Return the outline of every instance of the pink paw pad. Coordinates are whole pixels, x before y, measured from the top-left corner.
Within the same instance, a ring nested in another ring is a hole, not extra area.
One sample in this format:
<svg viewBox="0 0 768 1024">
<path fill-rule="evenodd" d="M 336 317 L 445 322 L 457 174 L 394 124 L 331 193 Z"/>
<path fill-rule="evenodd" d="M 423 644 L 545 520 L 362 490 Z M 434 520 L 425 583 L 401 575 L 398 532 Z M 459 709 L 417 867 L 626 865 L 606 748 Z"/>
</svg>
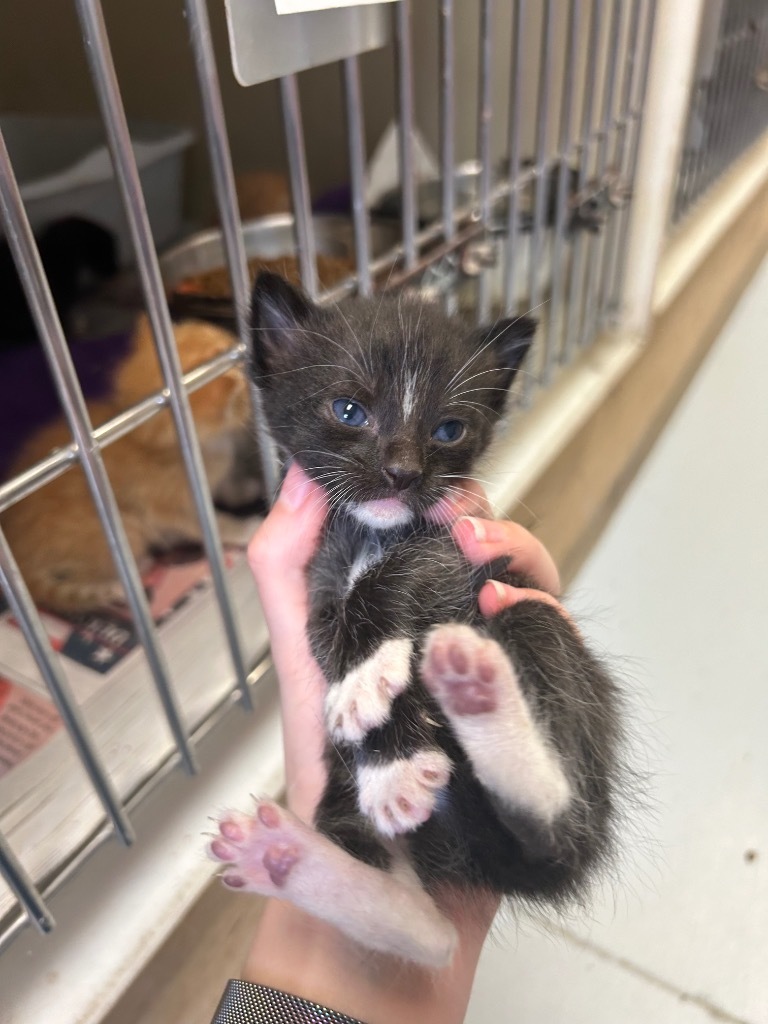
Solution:
<svg viewBox="0 0 768 1024">
<path fill-rule="evenodd" d="M 299 858 L 299 852 L 296 847 L 283 845 L 276 845 L 268 848 L 264 854 L 263 863 L 273 884 L 279 888 L 284 887 L 291 869 L 297 862 Z"/>
<path fill-rule="evenodd" d="M 232 874 L 226 874 L 222 876 L 222 883 L 229 888 L 238 889 L 243 887 L 247 884 L 246 880 L 239 876 Z"/>
<path fill-rule="evenodd" d="M 268 895 L 285 888 L 292 870 L 301 858 L 300 826 L 271 802 L 259 802 L 253 815 L 230 814 L 220 820 L 218 825 L 219 833 L 209 844 L 208 853 L 211 858 L 229 866 L 222 876 L 223 885 L 233 889 L 243 889 Z"/>
<path fill-rule="evenodd" d="M 231 820 L 224 820 L 219 824 L 219 829 L 223 837 L 234 842 L 242 842 L 245 837 L 242 828 L 235 822 Z"/>
<path fill-rule="evenodd" d="M 506 656 L 496 642 L 482 635 L 470 627 L 461 625 L 447 625 L 435 628 L 429 635 L 422 664 L 422 676 L 426 686 L 451 715 L 462 716 L 487 714 L 497 710 L 504 676 L 509 675 L 510 667 Z"/>
<path fill-rule="evenodd" d="M 264 803 L 259 805 L 257 812 L 257 816 L 259 820 L 266 828 L 273 829 L 277 828 L 280 823 L 280 817 L 278 809 L 273 805 Z"/>
</svg>

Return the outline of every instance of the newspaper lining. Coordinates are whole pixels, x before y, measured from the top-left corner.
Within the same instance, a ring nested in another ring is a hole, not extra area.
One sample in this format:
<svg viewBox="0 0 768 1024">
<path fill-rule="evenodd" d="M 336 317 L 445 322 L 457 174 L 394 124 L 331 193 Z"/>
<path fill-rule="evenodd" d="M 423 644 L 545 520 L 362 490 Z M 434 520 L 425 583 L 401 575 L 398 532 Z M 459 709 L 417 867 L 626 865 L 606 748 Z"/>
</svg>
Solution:
<svg viewBox="0 0 768 1024">
<path fill-rule="evenodd" d="M 19 628 L 6 608 L 0 615 L 0 676 L 5 684 L 0 691 L 0 719 L 12 725 L 13 741 L 5 744 L 6 765 L 0 772 L 0 830 L 36 881 L 49 877 L 104 824 L 105 813 L 46 692 Z M 94 626 L 92 616 L 79 623 L 44 614 L 43 622 L 55 648 L 63 654 L 59 659 L 87 728 L 118 794 L 125 797 L 150 777 L 175 748 L 142 648 Z M 197 557 L 174 565 L 159 561 L 143 580 L 148 585 L 151 611 L 158 621 L 158 636 L 186 724 L 192 729 L 230 692 L 236 680 L 208 568 L 198 551 Z M 268 635 L 244 548 L 237 546 L 225 550 L 228 586 L 244 644 L 246 664 L 255 665 L 268 651 Z M 118 646 L 120 656 L 108 670 L 91 662 L 106 638 Z M 16 906 L 12 892 L 0 880 L 0 922 Z M 127 621 L 125 609 L 115 606 L 96 618 L 108 621 L 115 615 L 120 629 Z M 251 536 L 255 523 L 244 522 L 244 536 Z M 18 733 L 21 724 L 30 734 L 23 744 Z M 71 637 L 79 631 L 79 647 Z"/>
</svg>

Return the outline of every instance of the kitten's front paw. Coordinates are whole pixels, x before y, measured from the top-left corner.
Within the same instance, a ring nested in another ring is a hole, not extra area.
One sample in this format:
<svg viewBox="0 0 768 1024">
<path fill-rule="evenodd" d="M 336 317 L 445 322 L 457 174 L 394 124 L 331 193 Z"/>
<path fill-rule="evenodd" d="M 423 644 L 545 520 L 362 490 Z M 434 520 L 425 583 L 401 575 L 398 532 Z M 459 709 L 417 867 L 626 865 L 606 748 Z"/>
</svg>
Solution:
<svg viewBox="0 0 768 1024">
<path fill-rule="evenodd" d="M 451 772 L 451 763 L 446 754 L 438 750 L 422 750 L 408 757 L 381 764 L 363 766 L 358 771 L 358 802 L 361 810 L 372 822 L 380 833 L 390 837 L 413 830 L 426 821 L 432 814 L 439 790 L 447 785 Z"/>
<path fill-rule="evenodd" d="M 224 863 L 228 867 L 221 877 L 226 887 L 268 895 L 278 895 L 287 885 L 291 871 L 303 855 L 300 832 L 292 826 L 291 818 L 275 804 L 268 801 L 260 801 L 253 816 L 232 812 L 219 821 L 219 835 L 210 842 L 207 852 L 211 859 Z"/>
<path fill-rule="evenodd" d="M 331 686 L 325 699 L 325 713 L 328 732 L 336 742 L 360 743 L 370 731 L 382 725 L 388 720 L 392 702 L 408 685 L 410 678 L 410 666 L 412 642 L 405 638 L 396 638 L 384 642 L 375 653 L 348 673 L 342 681 Z"/>
</svg>

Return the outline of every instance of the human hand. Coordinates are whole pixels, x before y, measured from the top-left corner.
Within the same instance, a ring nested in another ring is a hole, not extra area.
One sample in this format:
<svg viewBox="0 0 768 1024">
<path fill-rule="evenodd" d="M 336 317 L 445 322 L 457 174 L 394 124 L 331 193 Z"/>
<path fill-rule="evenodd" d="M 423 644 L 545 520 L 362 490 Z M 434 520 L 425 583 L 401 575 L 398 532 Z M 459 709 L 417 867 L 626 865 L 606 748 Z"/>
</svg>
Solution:
<svg viewBox="0 0 768 1024">
<path fill-rule="evenodd" d="M 397 1020 L 418 1020 L 423 1024 L 458 1024 L 464 1017 L 478 958 L 498 904 L 496 895 L 478 893 L 474 902 L 448 890 L 441 894 L 441 907 L 452 920 L 462 940 L 450 968 L 434 973 L 390 959 L 360 958 L 340 931 L 285 902 L 269 899 L 246 959 L 242 976 L 341 1010 L 372 1024 Z M 305 569 L 316 550 L 328 506 L 323 491 L 295 465 L 290 468 L 275 505 L 249 545 L 249 560 L 257 583 L 271 639 L 272 657 L 279 680 L 282 710 L 288 807 L 303 820 L 310 821 L 325 784 L 323 753 L 326 737 L 323 712 L 326 683 L 307 640 L 308 598 Z"/>
<path fill-rule="evenodd" d="M 308 603 L 306 568 L 316 550 L 327 511 L 325 493 L 294 463 L 289 469 L 273 508 L 254 536 L 248 548 L 249 563 L 255 578 L 271 640 L 271 653 L 279 683 L 282 713 L 287 805 L 303 821 L 310 822 L 326 782 L 323 756 L 326 736 L 324 725 L 323 706 L 327 684 L 310 648 L 307 635 Z"/>
<path fill-rule="evenodd" d="M 497 614 L 503 609 L 524 600 L 537 600 L 552 605 L 573 625 L 570 615 L 557 599 L 561 589 L 559 574 L 550 554 L 537 538 L 521 525 L 507 520 L 492 519 L 490 505 L 483 489 L 474 481 L 464 480 L 458 496 L 442 500 L 432 511 L 431 520 L 451 527 L 453 537 L 467 559 L 474 564 L 483 564 L 499 558 L 507 558 L 510 571 L 519 573 L 539 583 L 539 588 L 512 587 L 497 581 L 488 581 L 481 590 L 478 599 L 479 609 L 487 618 Z"/>
</svg>

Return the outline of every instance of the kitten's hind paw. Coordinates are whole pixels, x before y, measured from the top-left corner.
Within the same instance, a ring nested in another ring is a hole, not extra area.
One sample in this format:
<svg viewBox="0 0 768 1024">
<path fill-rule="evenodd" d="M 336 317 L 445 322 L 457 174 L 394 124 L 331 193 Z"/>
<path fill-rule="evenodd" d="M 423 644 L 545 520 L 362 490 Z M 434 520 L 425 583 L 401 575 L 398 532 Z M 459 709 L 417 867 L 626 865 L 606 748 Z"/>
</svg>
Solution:
<svg viewBox="0 0 768 1024">
<path fill-rule="evenodd" d="M 533 716 L 521 686 L 515 666 L 499 644 L 467 625 L 447 624 L 433 629 L 428 635 L 421 667 L 424 684 L 440 704 L 480 781 L 511 808 L 523 808 L 549 823 L 565 810 L 571 798 L 571 789 L 556 752 Z"/>
<path fill-rule="evenodd" d="M 410 678 L 410 666 L 412 643 L 409 639 L 403 637 L 387 640 L 368 658 L 349 672 L 341 681 L 330 686 L 325 702 L 326 723 L 330 735 L 336 742 L 360 743 L 370 731 L 384 724 L 388 720 L 392 702 L 408 685 Z"/>
<path fill-rule="evenodd" d="M 508 658 L 495 641 L 483 636 L 469 626 L 452 624 L 435 628 L 429 635 L 422 664 L 422 676 L 427 687 L 448 711 L 460 716 L 493 713 L 499 705 L 500 689 L 511 674 Z"/>
</svg>

